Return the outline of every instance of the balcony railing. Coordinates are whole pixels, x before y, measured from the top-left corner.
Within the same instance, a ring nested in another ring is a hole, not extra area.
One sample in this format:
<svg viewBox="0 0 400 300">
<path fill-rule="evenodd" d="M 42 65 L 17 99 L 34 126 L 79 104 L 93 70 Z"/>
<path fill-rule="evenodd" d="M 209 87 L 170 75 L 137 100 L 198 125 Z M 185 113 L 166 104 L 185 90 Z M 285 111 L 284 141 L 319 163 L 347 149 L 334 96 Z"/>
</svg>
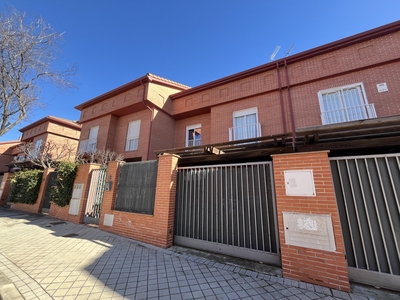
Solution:
<svg viewBox="0 0 400 300">
<path fill-rule="evenodd" d="M 229 128 L 229 139 L 230 141 L 235 140 L 247 139 L 252 138 L 261 137 L 261 127 L 260 123 L 253 123 L 255 124 L 250 124 L 248 125 Z"/>
<path fill-rule="evenodd" d="M 368 105 L 355 106 L 341 109 L 322 112 L 321 116 L 323 124 L 331 124 L 352 121 L 367 119 L 375 118 L 377 117 L 375 109 L 373 104 L 366 104 Z"/>
<path fill-rule="evenodd" d="M 94 152 L 97 146 L 97 139 L 89 139 L 85 140 L 81 140 L 79 146 L 79 148 L 78 153 L 91 152 L 89 153 Z"/>
</svg>

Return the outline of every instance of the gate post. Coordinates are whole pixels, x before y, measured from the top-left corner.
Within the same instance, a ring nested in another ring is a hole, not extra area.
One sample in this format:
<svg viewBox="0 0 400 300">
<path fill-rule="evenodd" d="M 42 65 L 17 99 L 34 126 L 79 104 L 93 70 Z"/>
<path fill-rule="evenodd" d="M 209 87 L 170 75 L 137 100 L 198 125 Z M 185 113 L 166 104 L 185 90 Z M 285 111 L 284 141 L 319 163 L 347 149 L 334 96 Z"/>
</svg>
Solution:
<svg viewBox="0 0 400 300">
<path fill-rule="evenodd" d="M 345 291 L 350 291 L 348 272 L 343 239 L 331 172 L 327 151 L 300 153 L 272 155 L 273 160 L 279 230 L 282 260 L 282 268 L 284 277 L 303 281 Z M 296 177 L 300 169 L 312 174 L 310 182 L 314 182 L 315 194 L 304 193 L 304 188 L 309 186 L 308 182 L 304 184 L 304 173 L 300 172 L 300 177 Z M 331 240 L 333 239 L 333 248 L 329 250 L 321 250 L 320 245 L 330 239 L 322 240 L 326 232 L 330 232 Z M 329 230 L 322 230 L 329 227 L 332 222 L 333 233 Z M 321 219 L 329 220 L 322 224 Z M 285 171 L 287 176 L 285 181 Z"/>
<path fill-rule="evenodd" d="M 175 210 L 176 190 L 177 176 L 178 156 L 176 155 L 164 154 L 159 157 L 155 199 L 154 214 L 158 223 L 157 226 L 161 232 L 160 237 L 160 245 L 163 247 L 168 248 L 173 245 L 174 229 L 174 218 Z"/>
</svg>

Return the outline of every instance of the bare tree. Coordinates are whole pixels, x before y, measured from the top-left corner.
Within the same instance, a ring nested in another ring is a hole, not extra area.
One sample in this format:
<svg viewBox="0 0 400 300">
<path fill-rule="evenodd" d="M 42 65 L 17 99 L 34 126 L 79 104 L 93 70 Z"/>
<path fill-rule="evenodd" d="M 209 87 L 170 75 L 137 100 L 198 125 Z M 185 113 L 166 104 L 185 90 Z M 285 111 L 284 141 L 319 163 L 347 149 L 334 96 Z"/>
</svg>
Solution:
<svg viewBox="0 0 400 300">
<path fill-rule="evenodd" d="M 49 141 L 38 146 L 31 142 L 21 144 L 17 149 L 22 153 L 24 157 L 24 161 L 29 162 L 34 165 L 45 168 L 56 168 L 60 161 L 74 161 L 76 152 L 76 145 L 72 145 L 67 139 L 64 143 L 57 143 L 53 141 Z M 14 162 L 21 162 L 19 160 Z"/>
<path fill-rule="evenodd" d="M 0 12 L 0 136 L 4 134 L 24 119 L 26 118 L 27 114 L 35 105 L 39 104 L 40 84 L 52 84 L 58 88 L 68 88 L 74 86 L 68 79 L 76 73 L 76 66 L 67 67 L 63 70 L 58 70 L 54 68 L 54 62 L 61 54 L 60 47 L 62 40 L 62 33 L 57 33 L 40 17 L 30 21 L 26 21 L 25 13 L 22 13 L 12 8 L 8 8 L 5 12 Z"/>
<path fill-rule="evenodd" d="M 97 163 L 102 165 L 103 166 L 108 165 L 106 164 L 110 161 L 114 161 L 123 162 L 124 157 L 122 155 L 110 150 L 111 149 L 95 149 L 94 151 L 90 152 L 78 152 L 76 159 L 80 164 L 87 163 Z"/>
</svg>

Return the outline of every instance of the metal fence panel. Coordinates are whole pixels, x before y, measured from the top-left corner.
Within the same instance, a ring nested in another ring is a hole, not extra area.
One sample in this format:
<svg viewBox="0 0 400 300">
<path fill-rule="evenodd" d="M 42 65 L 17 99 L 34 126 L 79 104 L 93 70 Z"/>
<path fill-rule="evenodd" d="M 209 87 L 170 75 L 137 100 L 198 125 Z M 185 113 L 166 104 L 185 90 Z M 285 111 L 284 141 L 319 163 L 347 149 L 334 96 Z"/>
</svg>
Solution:
<svg viewBox="0 0 400 300">
<path fill-rule="evenodd" d="M 156 186 L 158 166 L 158 162 L 156 161 L 136 162 L 124 164 L 120 169 L 115 206 L 115 210 L 139 213 L 152 215 L 154 212 L 154 205 Z"/>
<path fill-rule="evenodd" d="M 385 274 L 382 283 L 385 284 L 393 280 L 400 286 L 400 195 L 400 155 L 382 155 L 354 157 L 331 158 L 331 168 L 345 245 L 347 259 L 349 267 L 362 270 Z M 376 279 L 371 278 L 371 284 L 378 285 Z M 363 271 L 361 275 L 354 275 L 362 277 Z M 391 277 L 386 275 L 396 275 Z"/>
<path fill-rule="evenodd" d="M 183 168 L 179 168 L 178 177 L 175 222 L 175 236 L 178 241 L 190 239 L 265 252 L 278 253 L 276 226 L 274 194 L 272 183 L 272 166 L 270 162 L 260 163 L 229 165 L 207 166 Z"/>
</svg>

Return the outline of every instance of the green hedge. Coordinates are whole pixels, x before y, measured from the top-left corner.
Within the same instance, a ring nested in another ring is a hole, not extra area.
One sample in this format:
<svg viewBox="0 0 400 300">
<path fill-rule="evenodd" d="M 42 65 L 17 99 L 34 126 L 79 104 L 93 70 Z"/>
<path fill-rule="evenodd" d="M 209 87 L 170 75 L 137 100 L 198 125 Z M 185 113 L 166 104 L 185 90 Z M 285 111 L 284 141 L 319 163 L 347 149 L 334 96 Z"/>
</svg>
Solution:
<svg viewBox="0 0 400 300">
<path fill-rule="evenodd" d="M 79 164 L 75 162 L 61 162 L 59 166 L 56 170 L 58 174 L 56 184 L 53 188 L 51 192 L 51 201 L 59 206 L 63 207 L 69 204 L 69 202 L 72 196 L 72 192 L 74 183 L 76 176 Z"/>
<path fill-rule="evenodd" d="M 43 170 L 25 170 L 19 172 L 15 174 L 11 181 L 12 185 L 9 198 L 9 201 L 14 203 L 35 204 L 37 200 L 43 174 Z"/>
</svg>

